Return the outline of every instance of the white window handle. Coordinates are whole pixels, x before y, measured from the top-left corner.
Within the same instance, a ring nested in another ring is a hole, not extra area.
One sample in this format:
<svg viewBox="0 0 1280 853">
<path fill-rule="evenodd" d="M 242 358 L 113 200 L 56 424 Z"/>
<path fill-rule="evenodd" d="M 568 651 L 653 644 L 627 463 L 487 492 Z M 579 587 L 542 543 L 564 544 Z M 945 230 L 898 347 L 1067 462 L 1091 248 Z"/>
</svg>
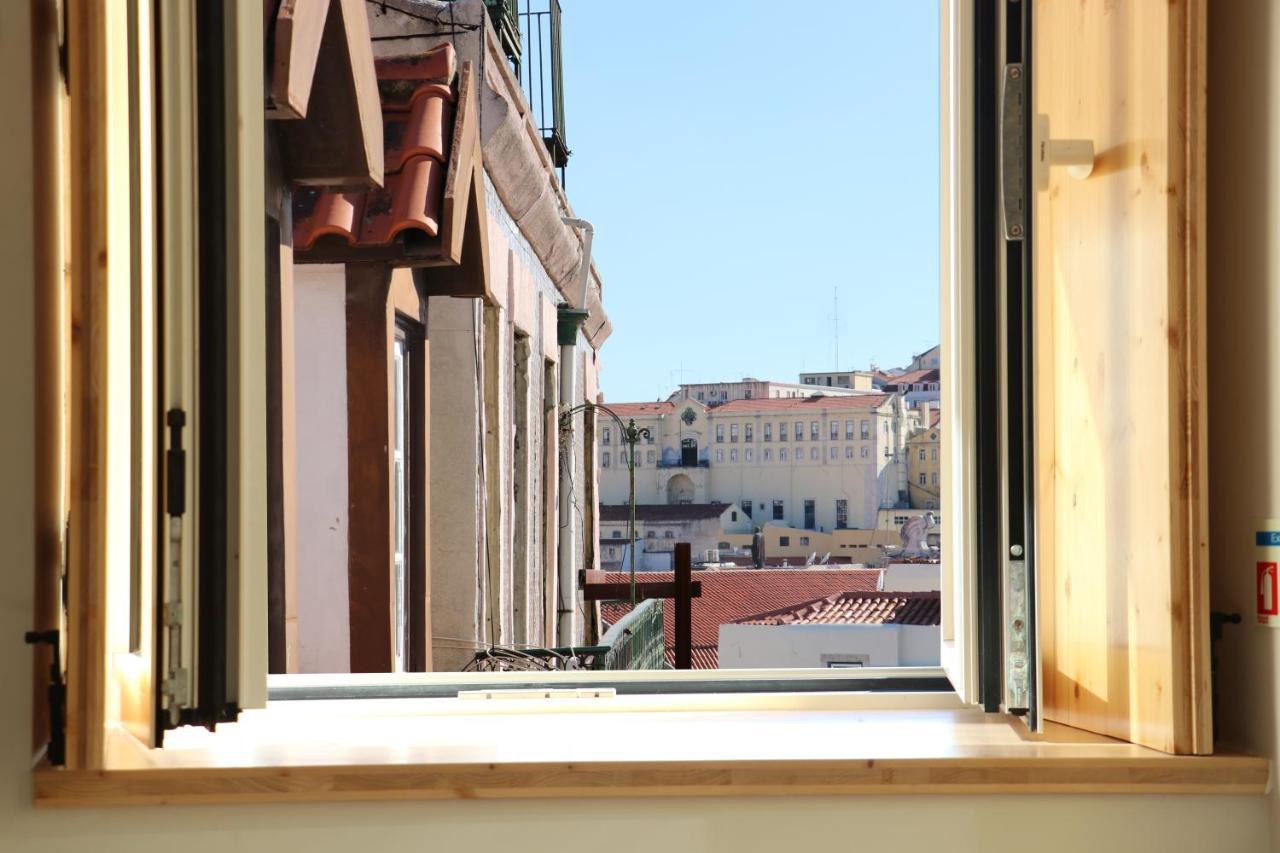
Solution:
<svg viewBox="0 0 1280 853">
<path fill-rule="evenodd" d="M 1051 139 L 1049 116 L 1041 114 L 1036 116 L 1034 129 L 1033 150 L 1035 178 L 1037 189 L 1041 191 L 1047 190 L 1049 186 L 1049 170 L 1051 166 L 1067 166 L 1069 175 L 1078 179 L 1084 179 L 1089 177 L 1093 169 L 1095 154 L 1093 141 L 1086 139 Z"/>
</svg>

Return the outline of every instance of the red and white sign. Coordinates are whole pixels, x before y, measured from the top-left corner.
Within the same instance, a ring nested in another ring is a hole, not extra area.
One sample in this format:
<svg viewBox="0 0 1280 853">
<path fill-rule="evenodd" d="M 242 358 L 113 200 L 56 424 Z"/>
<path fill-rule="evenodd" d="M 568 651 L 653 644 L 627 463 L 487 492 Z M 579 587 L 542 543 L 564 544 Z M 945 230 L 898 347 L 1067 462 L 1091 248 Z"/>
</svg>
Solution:
<svg viewBox="0 0 1280 853">
<path fill-rule="evenodd" d="M 1257 611 L 1258 623 L 1263 625 L 1280 624 L 1280 586 L 1278 586 L 1278 573 L 1277 561 L 1257 561 Z"/>
</svg>

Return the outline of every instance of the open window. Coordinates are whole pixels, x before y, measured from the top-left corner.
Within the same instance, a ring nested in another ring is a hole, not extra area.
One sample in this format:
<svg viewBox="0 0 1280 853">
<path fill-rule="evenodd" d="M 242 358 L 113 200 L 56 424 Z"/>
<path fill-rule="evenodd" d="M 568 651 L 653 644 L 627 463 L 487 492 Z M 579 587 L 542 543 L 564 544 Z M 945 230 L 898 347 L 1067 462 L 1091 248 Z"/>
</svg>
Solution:
<svg viewBox="0 0 1280 853">
<path fill-rule="evenodd" d="M 718 645 L 696 642 L 685 607 L 714 588 L 722 557 L 795 559 L 795 569 L 857 563 L 899 534 L 940 577 L 939 660 L 878 675 L 870 654 L 822 650 L 811 673 L 724 674 L 707 689 L 954 691 L 961 704 L 1020 715 L 1037 731 L 1049 720 L 1173 752 L 1209 752 L 1204 522 L 1203 269 L 1195 239 L 1203 212 L 1201 6 L 1127 6 L 1124 16 L 1042 3 L 940 3 L 941 342 L 911 370 L 874 379 L 857 371 L 808 376 L 794 388 L 692 386 L 680 401 L 601 406 L 598 349 L 609 333 L 587 225 L 573 217 L 535 129 L 483 17 L 468 34 L 411 31 L 413 53 L 375 52 L 369 27 L 434 25 L 356 0 L 267 6 L 244 3 L 130 4 L 101 18 L 70 3 L 89 37 L 70 65 L 77 81 L 104 67 L 105 104 L 129 114 L 128 133 L 111 124 L 100 152 L 72 162 L 70 180 L 129 187 L 73 214 L 71 255 L 86 276 L 72 287 L 71 403 L 68 607 L 71 763 L 100 767 L 109 725 L 153 746 L 176 725 L 215 726 L 299 689 L 289 674 L 379 675 L 336 695 L 457 695 L 459 682 L 435 674 L 522 673 L 541 667 L 565 684 L 598 684 L 636 660 L 663 669 L 666 622 L 675 622 L 676 667 L 730 659 Z M 904 615 L 930 591 L 909 559 L 857 590 L 832 585 L 806 600 L 740 614 L 722 624 L 744 660 L 761 632 L 900 596 Z M 787 480 L 839 465 L 868 471 L 885 498 L 872 504 L 835 491 L 766 489 L 718 502 L 711 477 L 727 467 L 769 466 Z M 107 126 L 101 104 L 73 89 L 72 148 Z M 535 192 L 494 165 L 515 149 L 542 181 Z M 626 516 L 600 505 L 610 477 L 633 489 Z M 693 576 L 685 530 L 706 525 L 703 578 Z M 642 509 L 633 492 L 641 476 L 663 507 Z M 636 572 L 672 572 L 637 597 Z M 95 273 L 98 253 L 130 261 Z M 109 55 L 104 46 L 118 31 L 130 50 Z M 476 572 L 448 579 L 442 568 L 464 564 Z M 595 574 L 615 554 L 619 577 Z"/>
</svg>

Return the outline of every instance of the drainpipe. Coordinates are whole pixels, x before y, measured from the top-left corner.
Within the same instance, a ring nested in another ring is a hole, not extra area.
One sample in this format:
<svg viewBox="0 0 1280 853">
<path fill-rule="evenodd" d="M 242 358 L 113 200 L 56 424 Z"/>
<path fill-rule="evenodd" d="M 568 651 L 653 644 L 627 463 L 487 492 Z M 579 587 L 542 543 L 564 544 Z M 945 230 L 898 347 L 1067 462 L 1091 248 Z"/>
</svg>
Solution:
<svg viewBox="0 0 1280 853">
<path fill-rule="evenodd" d="M 584 484 L 578 483 L 571 498 L 572 478 L 575 462 L 575 440 L 573 419 L 569 418 L 561 426 L 566 451 L 561 456 L 558 493 L 559 503 L 558 581 L 557 642 L 562 647 L 575 645 L 580 633 L 577 603 L 577 580 L 575 566 L 578 520 L 576 501 Z M 580 268 L 577 307 L 561 306 L 557 312 L 557 329 L 560 352 L 560 411 L 565 412 L 577 404 L 576 347 L 579 329 L 588 314 L 586 307 L 587 287 L 590 273 L 593 226 L 585 220 L 563 217 L 564 224 L 580 229 L 584 235 L 583 253 Z M 584 471 L 589 467 L 584 459 Z"/>
</svg>

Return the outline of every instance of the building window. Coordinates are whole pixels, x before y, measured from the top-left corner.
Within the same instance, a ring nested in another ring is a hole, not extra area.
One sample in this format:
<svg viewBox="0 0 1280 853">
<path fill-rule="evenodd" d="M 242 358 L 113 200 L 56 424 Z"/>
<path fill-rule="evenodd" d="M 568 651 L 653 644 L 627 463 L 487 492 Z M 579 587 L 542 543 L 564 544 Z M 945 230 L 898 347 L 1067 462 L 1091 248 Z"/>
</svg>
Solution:
<svg viewBox="0 0 1280 853">
<path fill-rule="evenodd" d="M 610 460 L 611 454 L 607 451 L 603 451 L 601 455 L 601 468 L 609 468 L 611 459 Z"/>
<path fill-rule="evenodd" d="M 806 499 L 803 504 L 804 518 L 804 527 L 811 530 L 816 528 L 816 504 L 814 499 Z"/>
<path fill-rule="evenodd" d="M 787 426 L 785 422 L 781 422 L 783 423 L 779 423 L 779 441 L 784 442 L 788 440 L 788 435 Z"/>
<path fill-rule="evenodd" d="M 847 499 L 837 499 L 835 502 L 835 523 L 836 529 L 847 529 L 848 525 L 848 503 Z"/>
<path fill-rule="evenodd" d="M 753 462 L 753 448 L 745 448 L 745 462 Z"/>
<path fill-rule="evenodd" d="M 603 428 L 602 437 L 602 445 L 611 445 L 611 428 L 607 426 Z"/>
<path fill-rule="evenodd" d="M 922 471 L 919 475 L 919 484 L 923 486 L 927 484 L 927 475 Z"/>
<path fill-rule="evenodd" d="M 622 538 L 622 532 L 619 530 L 614 530 L 611 535 L 611 538 L 618 539 Z"/>
<path fill-rule="evenodd" d="M 696 395 L 696 399 L 700 401 L 704 401 L 705 397 L 704 392 L 698 391 Z"/>
<path fill-rule="evenodd" d="M 738 443 L 739 437 L 739 425 L 735 423 L 730 425 L 730 443 Z"/>
<path fill-rule="evenodd" d="M 754 441 L 754 432 L 752 424 L 746 424 L 744 427 L 744 442 L 750 443 Z"/>
<path fill-rule="evenodd" d="M 748 519 L 752 517 L 752 500 L 742 500 L 740 503 L 741 509 Z"/>
<path fill-rule="evenodd" d="M 787 461 L 787 450 L 784 448 L 779 449 L 779 461 L 783 462 Z"/>
<path fill-rule="evenodd" d="M 763 442 L 772 442 L 772 424 L 767 422 L 763 424 Z"/>
<path fill-rule="evenodd" d="M 724 428 L 723 424 L 717 424 L 715 430 L 716 443 L 724 443 Z"/>
<path fill-rule="evenodd" d="M 780 500 L 774 500 L 772 506 L 772 516 L 773 520 L 784 520 L 784 501 Z"/>
<path fill-rule="evenodd" d="M 722 399 L 727 399 L 728 395 L 728 394 L 727 390 L 723 390 L 719 393 Z"/>
<path fill-rule="evenodd" d="M 829 422 L 829 438 L 833 441 L 838 440 L 839 436 L 839 422 L 834 420 Z"/>
<path fill-rule="evenodd" d="M 637 453 L 632 448 L 632 458 L 634 467 L 642 467 L 643 458 L 641 454 Z M 620 458 L 625 459 L 625 457 L 620 450 Z"/>
<path fill-rule="evenodd" d="M 655 464 L 656 458 L 655 451 L 649 450 L 646 455 L 646 460 L 649 465 Z"/>
<path fill-rule="evenodd" d="M 839 448 L 836 446 L 831 446 L 829 450 L 829 459 L 835 460 L 838 458 Z"/>
<path fill-rule="evenodd" d="M 779 545 L 782 547 L 790 547 L 790 536 L 779 536 Z"/>
<path fill-rule="evenodd" d="M 802 421 L 796 421 L 794 424 L 794 437 L 796 441 L 802 441 L 804 437 L 804 425 Z"/>
<path fill-rule="evenodd" d="M 845 420 L 845 440 L 853 440 L 855 436 L 855 422 L 852 420 Z"/>
<path fill-rule="evenodd" d="M 772 455 L 772 451 L 769 447 L 763 450 L 762 459 L 766 462 L 771 461 Z"/>
<path fill-rule="evenodd" d="M 860 449 L 861 458 L 869 458 L 869 447 L 863 445 Z"/>
<path fill-rule="evenodd" d="M 820 422 L 816 421 L 810 421 L 810 440 L 817 441 L 820 437 Z"/>
<path fill-rule="evenodd" d="M 919 461 L 924 462 L 926 459 L 926 452 L 922 447 L 919 451 Z"/>
<path fill-rule="evenodd" d="M 870 433 L 869 421 L 864 419 L 860 423 L 860 437 L 862 440 L 866 440 L 870 438 L 869 431 Z"/>
<path fill-rule="evenodd" d="M 738 520 L 738 515 L 737 511 L 732 511 L 731 514 L 731 521 L 733 522 L 737 522 Z"/>
<path fill-rule="evenodd" d="M 724 451 L 717 448 L 716 453 L 716 462 L 721 464 L 724 460 Z"/>
<path fill-rule="evenodd" d="M 730 462 L 734 463 L 738 462 L 738 453 L 737 449 L 732 449 L 730 452 Z"/>
<path fill-rule="evenodd" d="M 718 548 L 722 550 L 729 550 L 731 547 L 730 543 L 726 541 L 719 541 L 718 544 Z"/>
<path fill-rule="evenodd" d="M 931 481 L 934 486 L 938 485 L 938 473 L 934 471 L 931 475 Z"/>
<path fill-rule="evenodd" d="M 646 443 L 650 445 L 654 444 L 654 436 L 651 430 L 646 436 Z"/>
<path fill-rule="evenodd" d="M 672 530 L 668 530 L 664 532 L 664 538 L 669 540 L 674 538 L 674 534 Z"/>
<path fill-rule="evenodd" d="M 646 539 L 656 539 L 656 531 L 650 530 L 646 532 Z"/>
<path fill-rule="evenodd" d="M 819 448 L 813 446 L 810 450 L 810 459 L 813 461 L 817 461 L 819 458 Z"/>
<path fill-rule="evenodd" d="M 938 450 L 935 448 L 931 450 L 931 461 L 938 461 Z"/>
<path fill-rule="evenodd" d="M 804 536 L 799 537 L 799 545 L 802 546 L 806 546 L 806 547 L 810 545 L 810 537 Z"/>
<path fill-rule="evenodd" d="M 854 450 L 853 446 L 845 446 L 845 459 L 854 459 Z"/>
<path fill-rule="evenodd" d="M 747 399 L 752 399 L 752 391 L 747 389 L 744 393 L 744 398 Z"/>
</svg>

